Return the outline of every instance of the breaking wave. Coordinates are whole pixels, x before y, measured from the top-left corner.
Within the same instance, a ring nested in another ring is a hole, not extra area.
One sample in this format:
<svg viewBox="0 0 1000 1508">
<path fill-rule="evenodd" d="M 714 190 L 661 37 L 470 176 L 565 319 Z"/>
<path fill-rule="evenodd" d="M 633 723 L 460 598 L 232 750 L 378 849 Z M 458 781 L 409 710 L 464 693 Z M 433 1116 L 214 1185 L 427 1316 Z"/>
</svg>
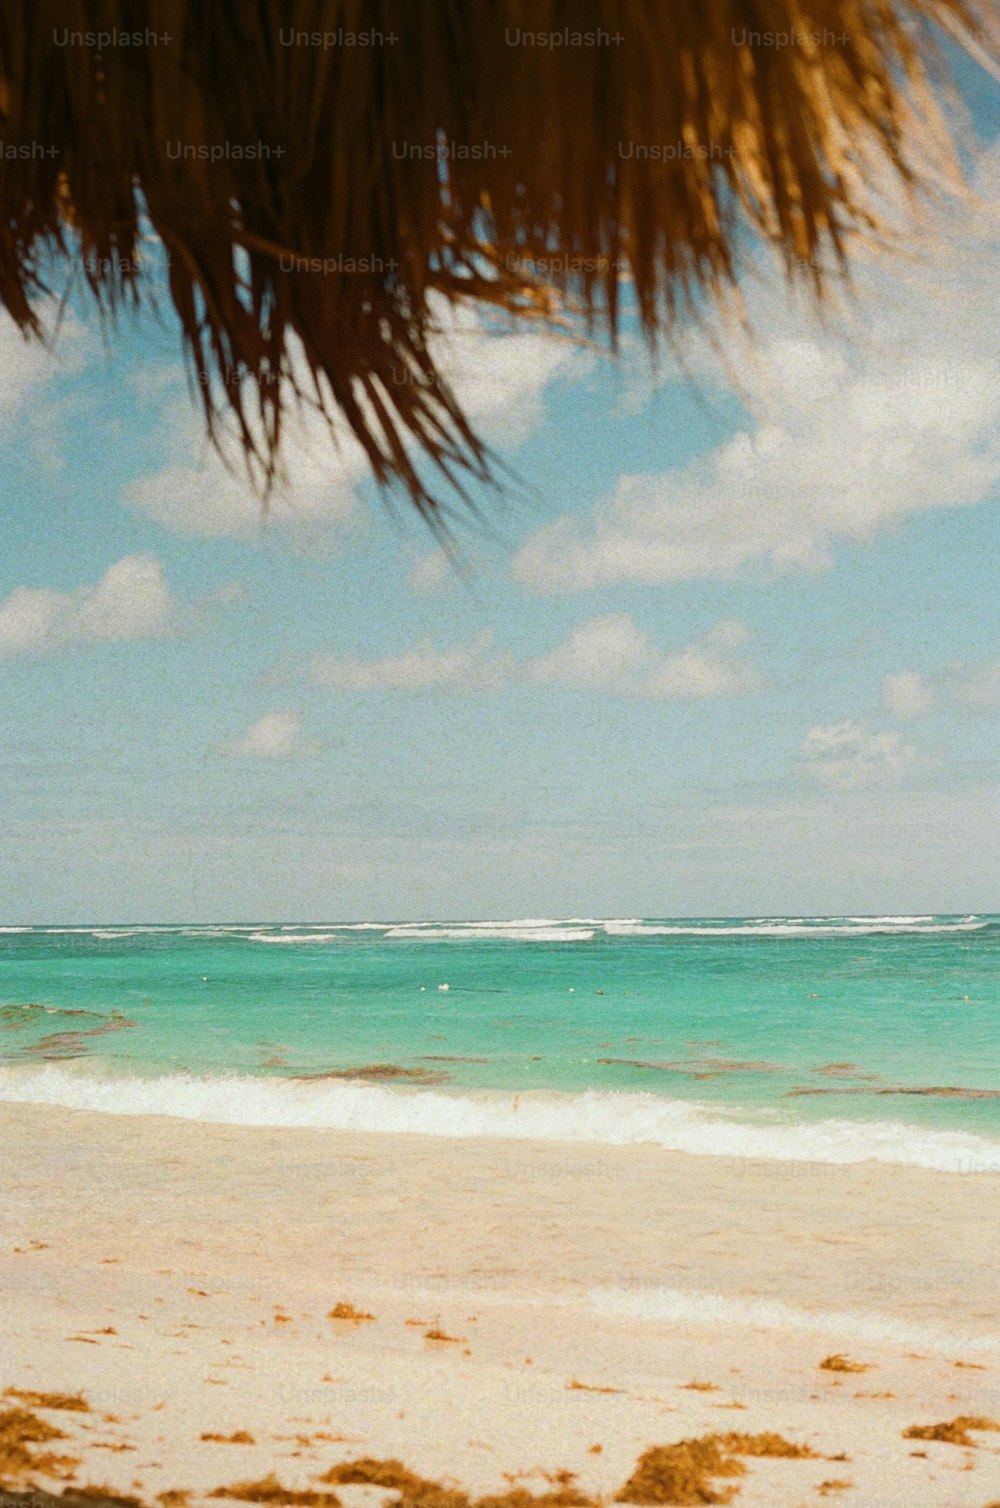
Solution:
<svg viewBox="0 0 1000 1508">
<path fill-rule="evenodd" d="M 606 1146 L 654 1145 L 669 1151 L 796 1163 L 854 1164 L 870 1160 L 947 1172 L 1000 1172 L 1000 1141 L 969 1133 L 909 1125 L 888 1120 L 867 1122 L 833 1119 L 807 1123 L 740 1120 L 702 1104 L 664 1099 L 651 1094 L 586 1091 L 582 1093 L 412 1090 L 328 1080 L 305 1082 L 274 1077 L 169 1075 L 156 1078 L 112 1076 L 89 1066 L 47 1064 L 0 1067 L 0 1102 L 45 1104 L 123 1116 L 157 1115 L 218 1124 L 411 1134 L 448 1137 L 555 1141 Z"/>
</svg>

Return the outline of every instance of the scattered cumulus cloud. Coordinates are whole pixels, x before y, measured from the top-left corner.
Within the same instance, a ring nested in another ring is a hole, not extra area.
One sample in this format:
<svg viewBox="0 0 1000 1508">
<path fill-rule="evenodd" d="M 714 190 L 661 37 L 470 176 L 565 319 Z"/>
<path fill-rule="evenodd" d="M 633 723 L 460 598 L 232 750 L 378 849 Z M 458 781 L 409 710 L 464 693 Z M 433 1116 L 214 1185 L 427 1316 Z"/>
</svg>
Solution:
<svg viewBox="0 0 1000 1508">
<path fill-rule="evenodd" d="M 506 656 L 490 654 L 493 638 L 491 631 L 484 631 L 466 643 L 444 649 L 436 649 L 430 639 L 423 639 L 413 648 L 398 655 L 371 660 L 327 654 L 314 656 L 306 666 L 306 677 L 310 683 L 323 689 L 344 692 L 451 690 L 484 691 L 497 689 L 509 678 L 511 663 Z"/>
<path fill-rule="evenodd" d="M 460 305 L 451 310 L 442 299 L 435 310 L 441 331 L 432 343 L 442 371 L 474 427 L 492 444 L 513 446 L 522 443 L 543 420 L 545 391 L 556 381 L 580 378 L 593 367 L 594 356 L 567 337 L 513 323 L 509 327 L 484 320 L 470 305 Z"/>
<path fill-rule="evenodd" d="M 976 663 L 960 662 L 950 667 L 945 679 L 946 689 L 957 704 L 969 711 L 986 712 L 1000 707 L 1000 656 L 991 660 Z"/>
<path fill-rule="evenodd" d="M 348 524 L 355 511 L 354 488 L 367 471 L 361 448 L 346 434 L 335 448 L 325 422 L 314 413 L 289 416 L 286 433 L 285 474 L 276 484 L 265 509 L 248 481 L 241 460 L 230 447 L 231 467 L 227 467 L 206 441 L 201 428 L 201 417 L 187 400 L 171 397 L 162 407 L 159 426 L 172 436 L 170 460 L 159 471 L 134 478 L 122 491 L 123 504 L 150 517 L 172 532 L 210 538 L 257 539 L 272 525 L 305 528 Z"/>
<path fill-rule="evenodd" d="M 896 779 L 916 758 L 916 746 L 906 743 L 898 730 L 873 731 L 851 719 L 834 724 L 812 727 L 804 737 L 801 747 L 803 775 L 833 789 L 847 790 L 881 784 Z"/>
<path fill-rule="evenodd" d="M 827 570 L 838 542 L 866 543 L 920 511 L 972 505 L 987 499 L 1000 481 L 1000 364 L 995 341 L 994 291 L 1000 278 L 1000 235 L 996 221 L 980 215 L 981 229 L 954 223 L 947 238 L 927 239 L 918 269 L 887 272 L 884 262 L 859 268 L 857 282 L 864 320 L 853 335 L 823 333 L 791 305 L 784 290 L 750 297 L 757 343 L 745 348 L 731 335 L 727 345 L 752 421 L 714 448 L 683 465 L 659 473 L 625 474 L 587 518 L 567 512 L 528 538 L 513 560 L 513 574 L 525 587 L 541 593 L 582 591 L 620 582 L 658 583 L 701 578 L 733 578 L 754 570 L 775 573 Z M 701 357 L 695 361 L 703 381 L 715 381 Z M 999 152 L 982 173 L 998 175 Z"/>
<path fill-rule="evenodd" d="M 518 659 L 507 652 L 494 650 L 492 634 L 487 630 L 462 644 L 439 650 L 429 638 L 399 655 L 368 661 L 331 654 L 314 656 L 304 668 L 304 679 L 318 688 L 344 692 L 449 690 L 455 692 L 495 692 L 512 685 L 544 685 L 649 699 L 694 699 L 741 694 L 759 689 L 762 677 L 745 655 L 750 632 L 740 620 L 724 620 L 683 648 L 665 653 L 654 647 L 649 635 L 626 614 L 608 614 L 578 625 L 563 642 L 542 657 Z"/>
<path fill-rule="evenodd" d="M 579 625 L 560 646 L 542 658 L 526 662 L 523 668 L 528 680 L 652 699 L 694 699 L 741 694 L 761 688 L 761 676 L 743 653 L 750 633 L 740 620 L 723 620 L 684 648 L 665 654 L 654 648 L 649 635 L 626 614 L 607 614 Z"/>
<path fill-rule="evenodd" d="M 955 661 L 938 673 L 929 675 L 911 669 L 885 676 L 882 687 L 883 704 L 889 713 L 903 719 L 918 717 L 930 711 L 942 702 L 965 712 L 984 714 L 1000 709 L 1000 657 L 978 661 Z"/>
<path fill-rule="evenodd" d="M 444 590 L 455 575 L 455 567 L 450 551 L 443 547 L 437 547 L 415 562 L 409 573 L 408 581 L 412 589 L 423 594 L 436 594 Z"/>
<path fill-rule="evenodd" d="M 321 752 L 321 744 L 305 735 L 302 716 L 297 710 L 287 709 L 268 713 L 249 726 L 241 735 L 222 744 L 218 751 L 225 758 L 244 760 L 294 760 L 314 757 Z"/>
<path fill-rule="evenodd" d="M 0 658 L 54 653 L 82 643 L 118 642 L 162 636 L 171 630 L 178 616 L 178 606 L 165 579 L 161 563 L 152 555 L 129 555 L 110 566 L 98 582 L 65 593 L 45 588 L 19 587 L 0 604 Z"/>
<path fill-rule="evenodd" d="M 26 339 L 11 319 L 5 316 L 0 325 L 0 436 L 5 435 L 13 423 L 30 415 L 38 398 L 45 392 L 47 402 L 51 400 L 50 387 L 57 378 L 78 373 L 83 368 L 87 353 L 87 336 L 79 318 L 67 311 L 60 321 L 57 338 L 50 329 L 46 332 L 49 343 L 44 344 L 37 339 Z"/>
<path fill-rule="evenodd" d="M 919 673 L 907 670 L 885 676 L 882 685 L 882 698 L 885 709 L 889 715 L 905 720 L 920 716 L 929 711 L 933 705 L 934 699 L 933 693 L 925 677 Z"/>
<path fill-rule="evenodd" d="M 140 400 L 157 414 L 157 428 L 171 437 L 165 463 L 157 470 L 136 477 L 123 489 L 122 502 L 174 532 L 205 537 L 260 538 L 267 526 L 297 530 L 342 529 L 357 517 L 357 487 L 371 472 L 364 452 L 342 420 L 330 423 L 310 405 L 292 406 L 284 418 L 283 477 L 276 483 L 265 511 L 247 480 L 238 448 L 231 439 L 226 448 L 232 466 L 227 467 L 204 438 L 200 412 L 181 391 L 178 375 L 167 385 L 145 379 L 139 391 Z M 431 341 L 446 378 L 452 383 L 470 420 L 487 442 L 497 445 L 518 445 L 542 419 L 545 389 L 555 380 L 582 372 L 593 358 L 570 343 L 537 331 L 513 329 L 510 334 L 496 333 L 472 309 L 449 310 L 442 304 L 438 311 L 441 333 Z M 441 566 L 431 556 L 415 584 L 431 591 L 443 584 Z M 311 386 L 304 371 L 300 375 L 305 390 Z"/>
</svg>

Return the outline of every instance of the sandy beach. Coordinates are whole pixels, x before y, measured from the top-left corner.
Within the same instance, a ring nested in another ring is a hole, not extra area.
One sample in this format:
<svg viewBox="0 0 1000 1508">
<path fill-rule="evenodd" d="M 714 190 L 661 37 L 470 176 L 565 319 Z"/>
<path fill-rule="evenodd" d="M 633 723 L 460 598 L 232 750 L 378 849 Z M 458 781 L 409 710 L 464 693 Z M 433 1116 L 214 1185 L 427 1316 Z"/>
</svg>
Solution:
<svg viewBox="0 0 1000 1508">
<path fill-rule="evenodd" d="M 3 1387 L 21 1391 L 4 1402 L 54 1426 L 66 1438 L 25 1446 L 30 1458 L 53 1452 L 71 1464 L 0 1471 L 4 1489 L 104 1487 L 147 1503 L 183 1491 L 194 1504 L 233 1484 L 256 1484 L 257 1499 L 310 1490 L 360 1502 L 385 1498 L 370 1486 L 332 1485 L 342 1462 L 395 1459 L 418 1476 L 477 1496 L 521 1492 L 614 1499 L 650 1448 L 711 1435 L 733 1437 L 733 1453 L 773 1432 L 802 1452 L 791 1457 L 722 1454 L 737 1475 L 705 1476 L 704 1496 L 644 1500 L 798 1505 L 828 1497 L 847 1504 L 982 1508 L 1000 1495 L 1000 1435 L 979 1426 L 1000 1415 L 994 1253 L 996 1178 L 871 1165 L 840 1167 L 688 1156 L 654 1149 L 212 1126 L 161 1118 L 104 1116 L 38 1106 L 3 1106 Z M 30 1394 L 82 1392 L 90 1410 L 44 1409 Z M 905 1437 L 904 1431 L 966 1417 L 948 1441 Z M 374 1318 L 329 1319 L 338 1303 Z"/>
</svg>

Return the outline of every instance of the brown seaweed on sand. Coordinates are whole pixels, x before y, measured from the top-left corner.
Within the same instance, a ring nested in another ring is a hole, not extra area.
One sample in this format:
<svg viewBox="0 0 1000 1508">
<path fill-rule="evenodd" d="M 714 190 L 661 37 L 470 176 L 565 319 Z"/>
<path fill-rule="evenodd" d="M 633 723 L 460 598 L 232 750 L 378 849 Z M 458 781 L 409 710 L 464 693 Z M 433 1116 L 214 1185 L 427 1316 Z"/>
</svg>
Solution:
<svg viewBox="0 0 1000 1508">
<path fill-rule="evenodd" d="M 852 1361 L 842 1353 L 834 1353 L 824 1358 L 819 1364 L 819 1370 L 841 1373 L 862 1373 L 870 1369 L 869 1364 Z"/>
<path fill-rule="evenodd" d="M 753 1435 L 734 1432 L 717 1437 L 724 1448 L 737 1455 L 757 1458 L 818 1459 L 817 1453 L 807 1446 L 797 1445 L 774 1432 L 763 1432 Z"/>
<path fill-rule="evenodd" d="M 522 1487 L 513 1487 L 504 1494 L 486 1496 L 473 1502 L 465 1492 L 419 1476 L 396 1459 L 361 1458 L 332 1468 L 320 1478 L 321 1482 L 340 1485 L 364 1484 L 397 1490 L 401 1495 L 393 1508 L 597 1508 L 594 1500 L 572 1484 L 572 1473 L 558 1473 L 555 1479 L 559 1485 L 553 1490 L 536 1496 Z"/>
<path fill-rule="evenodd" d="M 81 1393 L 74 1394 L 39 1392 L 25 1389 L 7 1388 L 3 1397 L 14 1398 L 27 1407 L 74 1412 L 90 1412 L 90 1406 Z"/>
<path fill-rule="evenodd" d="M 327 1314 L 327 1319 L 357 1323 L 374 1321 L 375 1317 L 372 1313 L 356 1309 L 350 1302 L 340 1301 Z"/>
<path fill-rule="evenodd" d="M 614 1501 L 647 1505 L 670 1505 L 683 1508 L 693 1505 L 729 1503 L 737 1490 L 736 1486 L 716 1487 L 713 1478 L 742 1476 L 746 1469 L 739 1457 L 779 1457 L 793 1459 L 815 1459 L 815 1453 L 807 1447 L 796 1445 L 773 1432 L 754 1435 L 733 1433 L 684 1439 L 671 1445 L 652 1447 L 641 1456 L 631 1477 L 615 1496 Z"/>
<path fill-rule="evenodd" d="M 698 1439 L 685 1439 L 670 1445 L 652 1447 L 640 1457 L 632 1475 L 615 1496 L 615 1501 L 647 1505 L 679 1505 L 726 1504 L 735 1495 L 736 1487 L 716 1488 L 712 1479 L 743 1475 L 746 1469 L 736 1457 L 721 1450 L 716 1437 L 711 1435 Z"/>
<path fill-rule="evenodd" d="M 960 1415 L 952 1420 L 924 1426 L 916 1425 L 909 1427 L 902 1432 L 903 1438 L 938 1441 L 966 1447 L 975 1447 L 977 1443 L 970 1435 L 968 1431 L 991 1432 L 1000 1432 L 1000 1421 L 984 1416 L 968 1416 Z"/>
<path fill-rule="evenodd" d="M 512 1488 L 504 1494 L 487 1496 L 477 1500 L 473 1508 L 592 1508 L 596 1500 L 568 1482 L 554 1490 L 536 1496 L 524 1488 Z"/>
<path fill-rule="evenodd" d="M 470 1508 L 469 1496 L 460 1490 L 448 1488 L 439 1482 L 420 1477 L 395 1458 L 380 1459 L 366 1457 L 336 1465 L 319 1478 L 320 1482 L 338 1485 L 362 1484 L 398 1490 L 400 1494 L 396 1508 Z"/>
<path fill-rule="evenodd" d="M 32 1470 L 54 1474 L 78 1463 L 70 1458 L 57 1456 L 49 1452 L 36 1453 L 31 1447 L 66 1437 L 62 1431 L 26 1409 L 17 1407 L 0 1412 L 0 1482 L 9 1477 L 19 1477 Z"/>
<path fill-rule="evenodd" d="M 35 1486 L 22 1491 L 4 1490 L 2 1496 L 3 1508 L 147 1508 L 140 1499 L 105 1485 L 82 1484 L 65 1487 L 59 1495 Z M 171 1490 L 157 1495 L 157 1501 L 165 1508 L 185 1508 L 190 1495 L 189 1491 Z"/>
<path fill-rule="evenodd" d="M 208 1432 L 200 1434 L 200 1440 L 206 1442 L 221 1443 L 244 1444 L 252 1445 L 256 1443 L 254 1436 L 245 1430 L 238 1430 L 228 1435 Z"/>
<path fill-rule="evenodd" d="M 336 1494 L 308 1489 L 297 1490 L 284 1487 L 272 1473 L 264 1478 L 216 1488 L 209 1496 L 215 1499 L 235 1499 L 247 1502 L 281 1505 L 292 1505 L 296 1508 L 340 1508 L 340 1501 Z"/>
<path fill-rule="evenodd" d="M 146 1508 L 141 1500 L 133 1495 L 122 1493 L 105 1484 L 83 1484 L 65 1489 L 61 1497 L 56 1500 L 60 1508 L 77 1508 L 81 1503 L 86 1508 Z"/>
</svg>

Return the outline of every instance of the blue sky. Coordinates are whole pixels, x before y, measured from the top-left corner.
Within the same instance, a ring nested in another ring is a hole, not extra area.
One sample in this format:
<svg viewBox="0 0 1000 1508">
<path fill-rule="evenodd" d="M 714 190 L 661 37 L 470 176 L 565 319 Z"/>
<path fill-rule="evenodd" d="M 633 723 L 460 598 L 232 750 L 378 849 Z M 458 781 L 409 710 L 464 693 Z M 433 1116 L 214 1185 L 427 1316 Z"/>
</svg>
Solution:
<svg viewBox="0 0 1000 1508">
<path fill-rule="evenodd" d="M 441 338 L 446 360 L 481 429 L 530 486 L 485 504 L 493 530 L 455 523 L 468 579 L 456 575 L 417 520 L 384 509 L 349 445 L 337 465 L 309 427 L 291 440 L 288 489 L 264 525 L 254 498 L 205 450 L 170 327 L 126 325 L 109 354 L 95 329 L 69 316 L 51 358 L 0 327 L 3 550 L 0 556 L 0 920 L 22 922 L 967 911 L 996 909 L 1000 604 L 996 582 L 1000 480 L 1000 362 L 995 341 L 1000 275 L 1000 152 L 987 142 L 976 175 L 982 200 L 908 234 L 906 259 L 860 263 L 856 305 L 819 325 L 764 269 L 747 289 L 755 346 L 723 333 L 724 366 L 692 335 L 685 376 L 668 360 L 654 378 L 631 340 L 619 362 L 526 332 L 493 337 L 468 316 Z"/>
</svg>

